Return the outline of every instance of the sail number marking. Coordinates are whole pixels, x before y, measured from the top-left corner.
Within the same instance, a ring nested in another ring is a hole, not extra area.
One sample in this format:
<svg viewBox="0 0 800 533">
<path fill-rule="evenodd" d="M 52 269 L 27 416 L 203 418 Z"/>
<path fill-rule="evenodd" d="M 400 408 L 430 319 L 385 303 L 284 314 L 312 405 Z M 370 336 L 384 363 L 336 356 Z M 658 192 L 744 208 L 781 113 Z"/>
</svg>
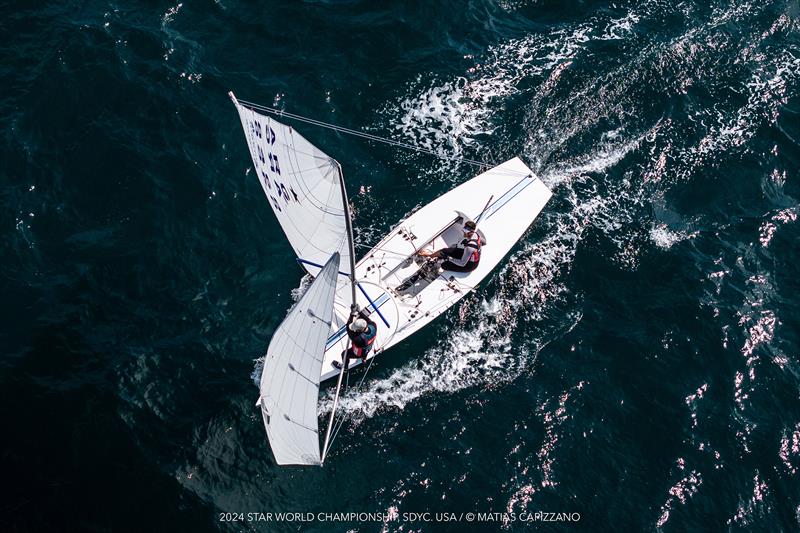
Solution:
<svg viewBox="0 0 800 533">
<path fill-rule="evenodd" d="M 253 120 L 249 123 L 252 134 L 259 139 L 263 139 L 267 146 L 266 152 L 257 140 L 256 145 L 256 157 L 261 164 L 259 170 L 260 176 L 269 193 L 268 194 L 273 206 L 280 213 L 282 209 L 279 199 L 283 200 L 287 206 L 292 201 L 300 203 L 300 198 L 291 185 L 287 186 L 278 180 L 281 176 L 281 170 L 278 158 L 270 149 L 275 143 L 276 135 L 273 129 L 267 125 L 265 132 L 260 120 Z"/>
</svg>

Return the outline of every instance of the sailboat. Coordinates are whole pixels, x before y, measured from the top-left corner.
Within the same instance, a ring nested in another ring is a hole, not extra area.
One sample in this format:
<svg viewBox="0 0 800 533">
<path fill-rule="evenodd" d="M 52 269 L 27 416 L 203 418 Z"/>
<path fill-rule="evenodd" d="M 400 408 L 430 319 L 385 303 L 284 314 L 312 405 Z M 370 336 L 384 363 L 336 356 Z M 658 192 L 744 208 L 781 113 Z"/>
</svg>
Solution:
<svg viewBox="0 0 800 533">
<path fill-rule="evenodd" d="M 426 205 L 398 223 L 380 242 L 356 262 L 350 209 L 341 165 L 293 129 L 265 113 L 275 114 L 277 110 L 238 100 L 231 91 L 229 95 L 238 111 L 258 179 L 277 219 L 295 253 L 298 264 L 315 279 L 273 335 L 269 345 L 261 378 L 258 402 L 272 451 L 279 465 L 323 465 L 329 450 L 331 432 L 343 379 L 349 368 L 372 362 L 373 358 L 420 330 L 472 291 L 512 249 L 543 209 L 553 193 L 518 157 L 486 170 Z M 464 237 L 463 229 L 468 222 L 475 223 L 482 245 L 478 267 L 468 272 L 450 272 L 424 254 L 458 244 Z M 377 335 L 367 359 L 344 361 L 343 354 L 348 347 L 347 322 L 355 308 L 378 324 Z M 321 448 L 318 418 L 319 383 L 338 377 L 330 418 Z"/>
</svg>

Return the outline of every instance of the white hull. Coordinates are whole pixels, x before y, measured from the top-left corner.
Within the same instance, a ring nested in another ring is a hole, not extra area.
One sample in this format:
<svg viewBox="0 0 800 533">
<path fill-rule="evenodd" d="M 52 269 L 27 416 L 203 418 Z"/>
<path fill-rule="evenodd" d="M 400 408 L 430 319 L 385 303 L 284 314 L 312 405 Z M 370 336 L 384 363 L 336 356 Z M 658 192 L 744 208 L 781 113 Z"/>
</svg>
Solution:
<svg viewBox="0 0 800 533">
<path fill-rule="evenodd" d="M 359 287 L 357 297 L 359 306 L 371 312 L 371 317 L 378 325 L 378 333 L 370 358 L 374 357 L 421 329 L 474 289 L 508 253 L 534 221 L 553 194 L 519 158 L 514 158 L 483 173 L 453 189 L 411 215 L 396 227 L 356 265 L 356 277 Z M 411 258 L 418 249 L 438 250 L 462 240 L 460 213 L 474 220 L 492 198 L 478 225 L 479 231 L 486 237 L 479 265 L 474 271 L 463 273 L 445 271 L 439 274 L 430 273 L 404 292 L 396 288 L 419 270 L 420 265 Z M 331 365 L 335 359 L 339 361 L 348 341 L 344 326 L 349 315 L 350 287 L 343 275 L 336 294 L 335 315 L 321 370 L 321 381 L 337 376 L 340 371 Z"/>
</svg>

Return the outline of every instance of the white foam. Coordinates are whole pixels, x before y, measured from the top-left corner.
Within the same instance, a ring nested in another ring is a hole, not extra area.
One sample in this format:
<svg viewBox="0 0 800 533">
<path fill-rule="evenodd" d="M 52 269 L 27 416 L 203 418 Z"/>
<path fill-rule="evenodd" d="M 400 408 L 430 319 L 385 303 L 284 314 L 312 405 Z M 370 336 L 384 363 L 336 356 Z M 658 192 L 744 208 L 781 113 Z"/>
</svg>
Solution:
<svg viewBox="0 0 800 533">
<path fill-rule="evenodd" d="M 716 107 L 702 110 L 695 119 L 698 123 L 707 124 L 706 133 L 697 144 L 678 150 L 677 159 L 681 164 L 674 170 L 678 177 L 687 178 L 693 174 L 697 167 L 728 151 L 741 148 L 745 143 L 754 137 L 760 127 L 766 123 L 773 124 L 777 121 L 780 108 L 788 101 L 790 90 L 800 79 L 800 57 L 796 57 L 787 51 L 783 50 L 774 54 L 746 56 L 743 60 L 751 64 L 753 69 L 752 77 L 739 89 L 747 95 L 747 102 L 737 109 L 729 111 Z"/>
<path fill-rule="evenodd" d="M 527 348 L 511 348 L 509 340 L 514 324 L 500 328 L 493 314 L 484 314 L 472 320 L 470 329 L 457 329 L 441 344 L 428 350 L 406 365 L 394 371 L 386 378 L 366 381 L 360 390 L 352 389 L 341 398 L 339 404 L 342 410 L 357 421 L 373 416 L 380 410 L 388 408 L 401 409 L 424 394 L 456 391 L 472 385 L 507 382 L 522 371 L 530 360 Z M 321 411 L 329 412 L 332 402 L 332 390 L 322 401 Z"/>
<path fill-rule="evenodd" d="M 399 105 L 401 116 L 396 120 L 395 129 L 405 140 L 414 142 L 417 146 L 438 151 L 443 155 L 460 155 L 463 146 L 473 144 L 475 134 L 490 133 L 491 129 L 484 126 L 487 110 L 480 106 L 480 101 L 467 97 L 468 82 L 464 77 L 457 80 L 428 88 L 418 95 L 404 99 Z"/>
<path fill-rule="evenodd" d="M 726 521 L 728 525 L 735 523 L 746 526 L 753 522 L 758 517 L 754 516 L 757 510 L 768 495 L 768 485 L 760 478 L 760 473 L 756 469 L 753 481 L 753 491 L 751 496 L 746 499 L 740 497 L 740 501 L 735 514 L 731 518 Z"/>
<path fill-rule="evenodd" d="M 614 136 L 618 141 L 601 142 L 596 144 L 594 151 L 574 159 L 561 162 L 555 164 L 544 172 L 541 177 L 551 189 L 563 183 L 588 174 L 603 174 L 623 160 L 627 154 L 639 147 L 643 139 L 659 129 L 657 123 L 650 131 L 630 140 L 619 138 L 619 130 L 614 130 Z"/>
<path fill-rule="evenodd" d="M 759 229 L 759 241 L 763 247 L 768 247 L 774 235 L 778 228 L 778 224 L 784 225 L 796 221 L 798 217 L 797 212 L 797 208 L 787 208 L 777 212 L 771 219 L 763 223 L 762 224 Z"/>
<path fill-rule="evenodd" d="M 698 492 L 703 482 L 703 478 L 700 472 L 696 470 L 691 470 L 669 489 L 669 496 L 661 508 L 661 513 L 656 523 L 656 529 L 661 529 L 669 519 L 670 513 L 674 508 L 677 503 L 685 504 L 688 500 Z M 679 470 L 685 471 L 685 461 L 679 458 L 677 462 Z"/>
<path fill-rule="evenodd" d="M 791 436 L 785 428 L 782 436 L 779 449 L 779 455 L 787 473 L 793 476 L 797 473 L 798 469 L 794 461 L 800 456 L 800 424 L 799 422 L 791 432 Z"/>
<path fill-rule="evenodd" d="M 518 92 L 518 84 L 524 79 L 545 74 L 564 65 L 579 52 L 590 38 L 593 27 L 591 23 L 585 23 L 574 28 L 558 29 L 546 34 L 536 34 L 505 42 L 489 48 L 483 58 L 467 71 L 466 75 L 444 82 L 428 84 L 426 88 L 421 77 L 409 86 L 409 93 L 397 103 L 388 105 L 380 111 L 390 121 L 402 140 L 439 153 L 444 156 L 459 157 L 469 148 L 479 148 L 481 136 L 495 132 L 496 126 L 493 122 L 493 112 L 505 98 Z M 452 163 L 443 160 L 431 171 L 441 180 L 440 172 L 451 167 Z"/>
<path fill-rule="evenodd" d="M 653 242 L 660 248 L 664 250 L 667 250 L 677 243 L 689 239 L 694 238 L 699 233 L 676 230 L 672 230 L 665 224 L 654 224 L 650 231 L 650 236 Z"/>
<path fill-rule="evenodd" d="M 599 38 L 603 40 L 615 40 L 622 39 L 631 34 L 635 25 L 639 22 L 640 18 L 636 12 L 632 11 L 621 18 L 617 19 L 612 19 L 607 26 L 603 33 Z"/>
<path fill-rule="evenodd" d="M 182 7 L 184 3 L 179 3 L 174 6 L 169 8 L 162 17 L 162 25 L 165 25 L 171 22 L 178 13 Z"/>
</svg>

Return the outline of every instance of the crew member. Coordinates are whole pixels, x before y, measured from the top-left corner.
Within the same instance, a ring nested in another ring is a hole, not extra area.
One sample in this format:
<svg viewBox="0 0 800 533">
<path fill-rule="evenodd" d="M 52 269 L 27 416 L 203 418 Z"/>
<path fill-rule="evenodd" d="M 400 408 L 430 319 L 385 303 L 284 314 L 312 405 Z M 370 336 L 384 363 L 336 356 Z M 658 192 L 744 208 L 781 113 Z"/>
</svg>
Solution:
<svg viewBox="0 0 800 533">
<path fill-rule="evenodd" d="M 446 258 L 441 265 L 444 270 L 459 272 L 470 272 L 476 269 L 479 263 L 481 254 L 481 248 L 484 243 L 481 237 L 477 231 L 476 222 L 469 220 L 463 225 L 463 232 L 464 238 L 456 245 L 433 252 L 422 250 L 418 252 L 420 256 L 436 258 Z"/>
<path fill-rule="evenodd" d="M 347 323 L 347 334 L 350 340 L 350 346 L 343 354 L 346 359 L 361 359 L 365 361 L 371 350 L 377 334 L 377 326 L 376 322 L 370 319 L 367 313 L 362 309 L 359 313 L 355 307 Z M 333 365 L 336 369 L 341 369 L 341 362 L 334 360 Z"/>
</svg>

